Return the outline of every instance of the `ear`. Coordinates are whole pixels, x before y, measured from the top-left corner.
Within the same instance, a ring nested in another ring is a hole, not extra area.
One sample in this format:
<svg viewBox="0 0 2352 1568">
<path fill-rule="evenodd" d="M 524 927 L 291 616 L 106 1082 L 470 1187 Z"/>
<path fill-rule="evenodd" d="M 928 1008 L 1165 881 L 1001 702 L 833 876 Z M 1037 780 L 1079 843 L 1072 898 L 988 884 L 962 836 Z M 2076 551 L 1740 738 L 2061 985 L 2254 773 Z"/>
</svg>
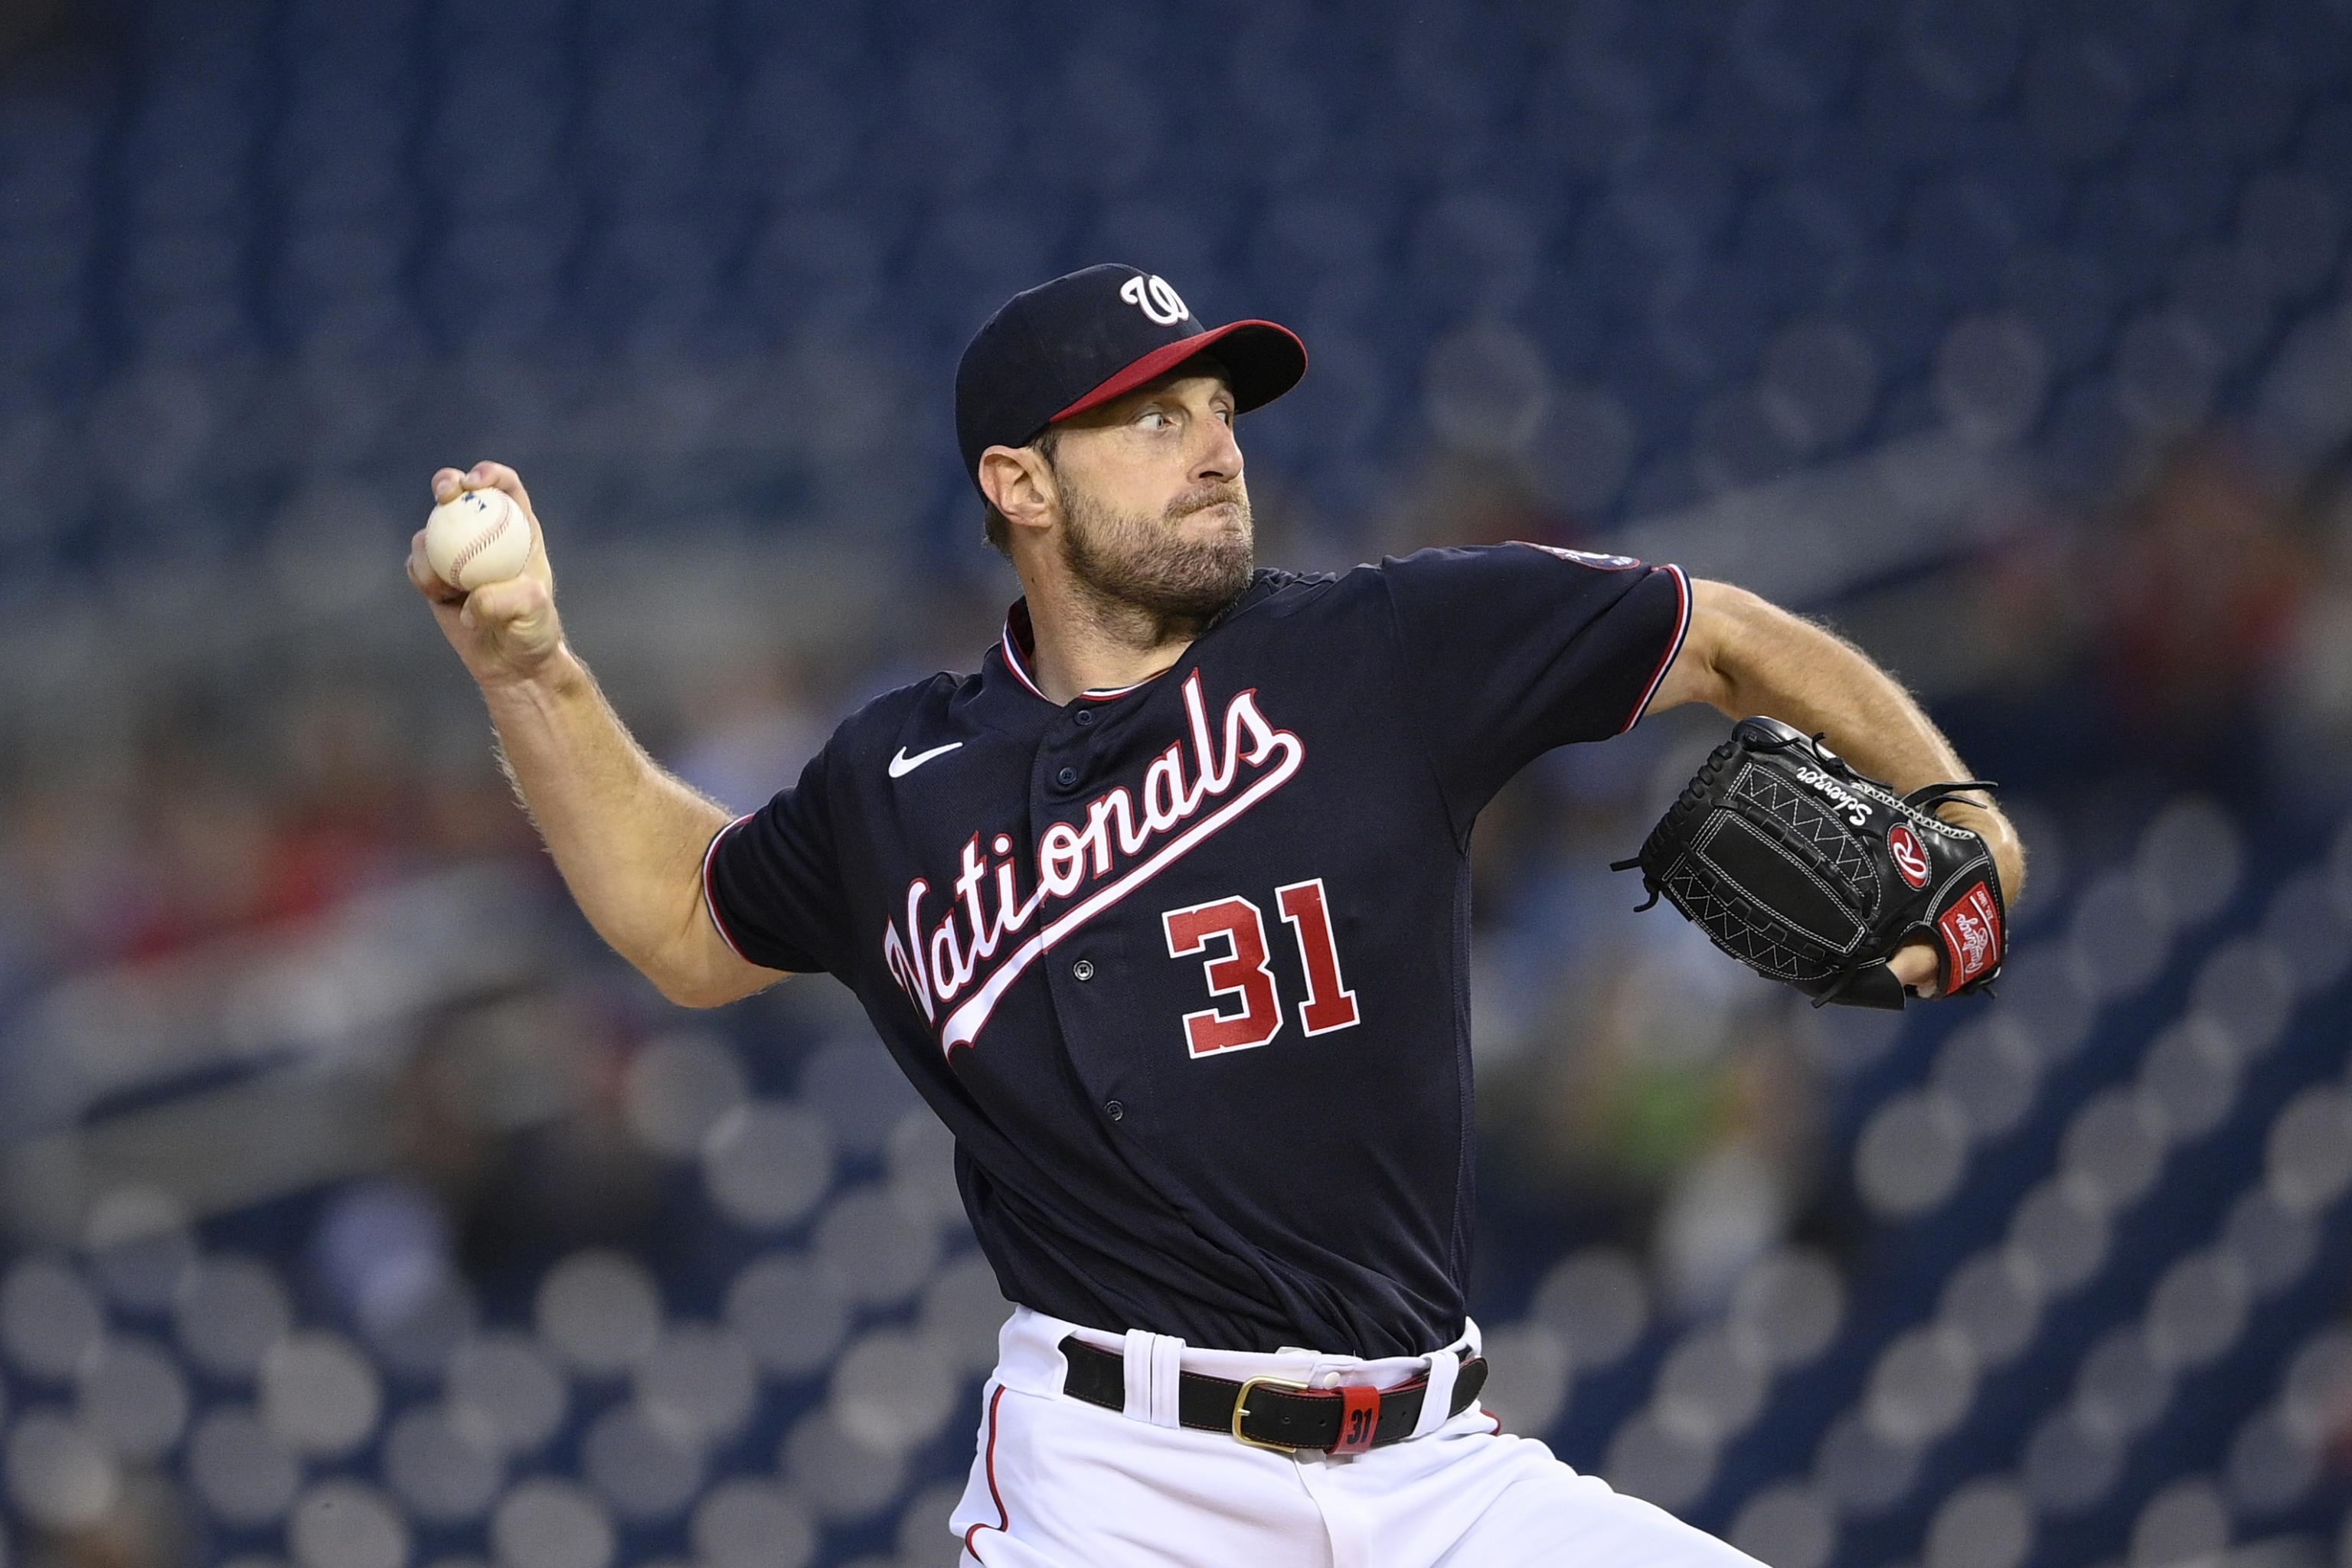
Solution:
<svg viewBox="0 0 2352 1568">
<path fill-rule="evenodd" d="M 1033 448 L 996 445 L 986 448 L 981 459 L 977 476 L 985 495 L 1000 513 L 1014 525 L 1038 526 L 1049 521 L 1059 501 L 1052 472 L 1041 455 Z"/>
</svg>

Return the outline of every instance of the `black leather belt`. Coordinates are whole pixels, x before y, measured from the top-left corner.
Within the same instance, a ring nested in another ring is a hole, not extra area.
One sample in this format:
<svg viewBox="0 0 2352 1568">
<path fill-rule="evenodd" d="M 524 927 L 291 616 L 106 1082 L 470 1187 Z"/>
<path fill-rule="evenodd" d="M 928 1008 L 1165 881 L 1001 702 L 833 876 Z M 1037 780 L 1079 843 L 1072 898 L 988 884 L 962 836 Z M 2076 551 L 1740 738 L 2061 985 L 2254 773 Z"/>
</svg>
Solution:
<svg viewBox="0 0 2352 1568">
<path fill-rule="evenodd" d="M 1426 1375 L 1384 1389 L 1354 1386 L 1318 1391 L 1294 1380 L 1257 1376 L 1239 1382 L 1192 1373 L 1179 1373 L 1178 1418 L 1182 1427 L 1227 1433 L 1246 1444 L 1287 1453 L 1309 1448 L 1347 1455 L 1404 1440 L 1417 1426 L 1428 1388 Z M 1059 1342 L 1069 1366 L 1063 1388 L 1068 1394 L 1108 1409 L 1124 1411 L 1126 1405 L 1125 1355 L 1069 1336 Z M 1449 1417 L 1469 1407 L 1486 1380 L 1489 1364 L 1481 1357 L 1461 1363 L 1454 1388 Z"/>
</svg>

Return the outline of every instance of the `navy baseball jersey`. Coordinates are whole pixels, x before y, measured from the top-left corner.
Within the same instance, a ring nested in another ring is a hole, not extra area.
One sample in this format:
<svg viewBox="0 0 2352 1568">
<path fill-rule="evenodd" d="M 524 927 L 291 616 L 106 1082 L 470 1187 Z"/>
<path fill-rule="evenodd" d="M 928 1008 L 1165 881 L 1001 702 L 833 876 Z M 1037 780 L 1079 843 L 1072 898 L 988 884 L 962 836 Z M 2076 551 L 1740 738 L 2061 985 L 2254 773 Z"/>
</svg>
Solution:
<svg viewBox="0 0 2352 1568">
<path fill-rule="evenodd" d="M 1327 576 L 1263 570 L 1166 671 L 1138 686 L 1053 703 L 1035 685 L 1024 605 L 973 676 L 941 674 L 880 697 L 846 720 L 793 786 L 715 837 L 704 865 L 710 915 L 738 952 L 769 968 L 835 973 L 854 989 L 900 1066 L 956 1136 L 960 1190 L 1006 1297 L 1059 1319 L 1244 1352 L 1294 1345 L 1371 1357 L 1421 1353 L 1460 1334 L 1472 1233 L 1474 1140 L 1468 983 L 1469 837 L 1483 805 L 1527 762 L 1550 747 L 1617 734 L 1634 722 L 1682 644 L 1692 598 L 1683 573 L 1614 557 L 1516 543 L 1428 551 Z"/>
</svg>

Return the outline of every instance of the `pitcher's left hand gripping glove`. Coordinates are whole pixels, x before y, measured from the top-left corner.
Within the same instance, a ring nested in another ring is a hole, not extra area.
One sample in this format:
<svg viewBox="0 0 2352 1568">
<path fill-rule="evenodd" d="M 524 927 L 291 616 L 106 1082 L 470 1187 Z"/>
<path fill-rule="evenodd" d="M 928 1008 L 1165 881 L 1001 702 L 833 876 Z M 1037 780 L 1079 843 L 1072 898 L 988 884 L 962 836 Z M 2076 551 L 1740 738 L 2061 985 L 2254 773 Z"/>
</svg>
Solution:
<svg viewBox="0 0 2352 1568">
<path fill-rule="evenodd" d="M 1774 719 L 1741 719 L 1648 837 L 1638 856 L 1612 868 L 1640 868 L 1652 905 L 1663 895 L 1725 952 L 1769 978 L 1790 984 L 1815 1000 L 1900 1010 L 1906 992 L 1886 963 L 1906 942 L 1924 935 L 1937 945 L 1941 995 L 1984 989 L 2000 973 L 2006 944 L 2005 913 L 1994 862 L 1982 836 L 1934 817 L 1930 809 L 1961 791 L 1993 788 L 1982 780 L 1931 784 L 1905 796 L 1860 773 L 1819 742 Z"/>
</svg>

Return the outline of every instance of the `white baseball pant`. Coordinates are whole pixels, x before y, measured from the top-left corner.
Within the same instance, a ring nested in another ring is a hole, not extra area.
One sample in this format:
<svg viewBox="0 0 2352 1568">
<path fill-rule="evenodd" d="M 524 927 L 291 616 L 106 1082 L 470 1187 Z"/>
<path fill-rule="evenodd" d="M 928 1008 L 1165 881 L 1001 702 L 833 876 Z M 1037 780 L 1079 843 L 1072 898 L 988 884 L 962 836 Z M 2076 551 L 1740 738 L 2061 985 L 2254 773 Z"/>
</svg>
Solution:
<svg viewBox="0 0 2352 1568">
<path fill-rule="evenodd" d="M 1370 1361 L 1301 1351 L 1269 1355 L 1199 1350 L 1170 1336 L 1096 1331 L 1021 1308 L 1000 1332 L 1000 1363 L 985 1386 L 974 1467 L 950 1524 L 965 1546 L 959 1562 L 988 1568 L 1121 1568 L 1128 1563 L 1201 1568 L 1762 1568 L 1752 1559 L 1662 1510 L 1558 1462 L 1542 1442 L 1500 1434 L 1498 1420 L 1474 1403 L 1446 1420 L 1458 1359 L 1478 1353 L 1477 1328 L 1437 1355 Z M 1391 1385 L 1430 1375 L 1423 1421 L 1413 1438 L 1350 1457 L 1270 1451 L 1176 1423 L 1179 1369 L 1230 1379 L 1282 1376 L 1319 1387 Z M 1121 1414 L 1065 1394 L 1061 1339 L 1069 1334 L 1127 1354 L 1127 1409 Z"/>
</svg>

